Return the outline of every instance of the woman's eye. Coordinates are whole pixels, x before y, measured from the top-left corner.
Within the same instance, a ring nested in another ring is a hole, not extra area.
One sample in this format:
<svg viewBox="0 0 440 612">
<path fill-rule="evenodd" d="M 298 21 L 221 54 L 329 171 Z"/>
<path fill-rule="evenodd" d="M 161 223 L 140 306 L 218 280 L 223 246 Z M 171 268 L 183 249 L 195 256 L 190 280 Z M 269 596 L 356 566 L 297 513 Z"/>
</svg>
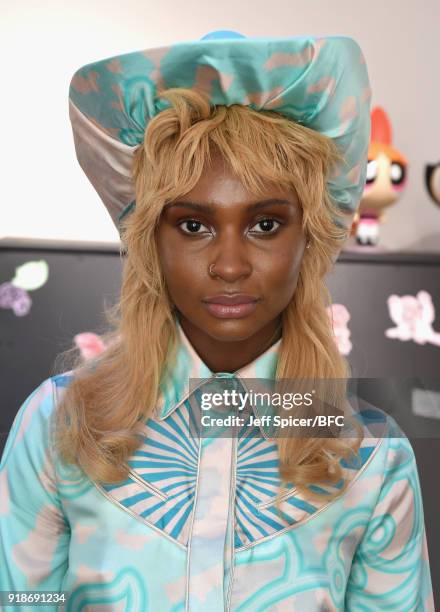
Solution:
<svg viewBox="0 0 440 612">
<path fill-rule="evenodd" d="M 184 233 L 189 234 L 198 234 L 200 235 L 211 231 L 199 221 L 192 219 L 188 219 L 178 224 Z M 259 226 L 260 230 L 251 229 L 251 233 L 262 234 L 273 234 L 278 228 L 281 224 L 274 219 L 268 218 L 261 220 L 253 226 L 255 228 Z M 200 230 L 203 228 L 202 232 Z"/>
<path fill-rule="evenodd" d="M 265 234 L 275 233 L 275 232 L 281 224 L 277 221 L 276 220 L 271 218 L 266 218 L 268 219 L 263 219 L 258 222 L 254 227 L 260 226 L 262 229 L 262 231 L 254 231 L 253 229 L 252 233 L 267 233 Z M 277 225 L 274 232 L 274 225 L 277 224 Z"/>
<path fill-rule="evenodd" d="M 200 227 L 208 229 L 202 223 L 196 220 L 190 219 L 191 220 L 186 220 L 180 223 L 179 224 L 179 225 L 182 229 L 183 232 L 189 234 L 204 233 L 199 231 Z M 183 229 L 183 228 L 186 224 L 187 228 L 188 229 Z"/>
</svg>

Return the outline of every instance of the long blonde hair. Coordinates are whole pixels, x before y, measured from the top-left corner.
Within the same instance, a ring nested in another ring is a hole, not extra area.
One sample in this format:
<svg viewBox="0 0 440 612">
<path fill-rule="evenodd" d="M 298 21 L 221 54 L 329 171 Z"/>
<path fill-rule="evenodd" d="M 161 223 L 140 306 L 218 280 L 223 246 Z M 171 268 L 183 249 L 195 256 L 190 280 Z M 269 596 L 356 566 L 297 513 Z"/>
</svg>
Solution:
<svg viewBox="0 0 440 612">
<path fill-rule="evenodd" d="M 105 312 L 110 329 L 102 336 L 107 348 L 98 358 L 85 362 L 70 349 L 58 357 L 55 368 L 65 371 L 67 362 L 75 375 L 58 406 L 56 417 L 56 444 L 61 461 L 78 465 L 95 482 L 116 483 L 127 479 L 129 467 L 126 462 L 142 441 L 142 428 L 156 407 L 162 373 L 175 359 L 178 338 L 172 305 L 161 269 L 155 242 L 155 233 L 164 204 L 189 192 L 197 184 L 216 147 L 248 190 L 258 195 L 271 184 L 295 190 L 303 209 L 303 229 L 311 241 L 311 248 L 305 250 L 295 294 L 282 315 L 282 340 L 275 378 L 296 379 L 346 379 L 349 375 L 348 363 L 338 350 L 327 309 L 331 304 L 331 296 L 323 281 L 349 232 L 334 220 L 343 216 L 329 196 L 325 182 L 335 163 L 343 160 L 334 143 L 328 138 L 273 111 L 257 111 L 241 105 L 213 106 L 204 93 L 193 89 L 174 88 L 159 92 L 171 104 L 149 121 L 142 144 L 136 149 L 133 169 L 137 206 L 124 220 L 121 236 L 124 259 L 122 284 L 119 302 Z M 326 482 L 335 484 L 343 477 L 339 459 L 357 453 L 361 439 L 309 437 L 284 437 L 278 441 L 281 482 L 291 482 L 305 494 L 313 497 L 321 495 L 308 489 L 310 485 Z"/>
</svg>

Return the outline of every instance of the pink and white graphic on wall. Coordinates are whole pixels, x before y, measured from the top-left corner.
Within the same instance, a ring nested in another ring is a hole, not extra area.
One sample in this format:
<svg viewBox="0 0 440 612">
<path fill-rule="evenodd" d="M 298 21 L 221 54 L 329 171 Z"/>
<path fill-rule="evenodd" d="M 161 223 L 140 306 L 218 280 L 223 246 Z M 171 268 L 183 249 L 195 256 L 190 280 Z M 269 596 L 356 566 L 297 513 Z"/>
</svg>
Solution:
<svg viewBox="0 0 440 612">
<path fill-rule="evenodd" d="M 430 343 L 440 347 L 440 332 L 436 332 L 433 328 L 433 324 L 435 319 L 435 310 L 431 295 L 428 291 L 420 290 L 416 296 L 408 295 L 400 296 L 393 294 L 388 297 L 387 301 L 390 317 L 396 326 L 385 330 L 385 337 L 405 341 L 412 340 L 418 344 L 422 345 Z"/>
<path fill-rule="evenodd" d="M 5 309 L 11 309 L 16 317 L 26 316 L 31 311 L 32 301 L 29 292 L 37 290 L 46 284 L 49 276 L 49 266 L 45 260 L 40 260 L 36 261 L 29 261 L 17 267 L 14 275 L 13 280 L 0 283 L 0 308 Z"/>
<path fill-rule="evenodd" d="M 338 346 L 340 353 L 347 356 L 351 351 L 352 345 L 350 338 L 351 333 L 347 325 L 351 317 L 349 311 L 343 304 L 336 303 L 327 308 L 327 312 L 332 322 L 333 330 L 336 342 Z"/>
<path fill-rule="evenodd" d="M 74 336 L 74 342 L 76 346 L 79 350 L 82 358 L 85 360 L 93 359 L 102 353 L 106 348 L 104 343 L 100 336 L 92 332 L 84 332 L 78 334 Z"/>
</svg>

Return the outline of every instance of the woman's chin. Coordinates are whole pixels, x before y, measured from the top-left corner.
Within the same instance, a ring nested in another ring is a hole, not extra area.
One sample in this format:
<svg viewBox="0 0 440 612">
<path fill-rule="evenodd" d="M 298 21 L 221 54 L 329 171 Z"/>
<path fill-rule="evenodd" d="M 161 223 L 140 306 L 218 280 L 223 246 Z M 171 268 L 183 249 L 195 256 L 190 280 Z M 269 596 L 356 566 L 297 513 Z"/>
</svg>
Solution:
<svg viewBox="0 0 440 612">
<path fill-rule="evenodd" d="M 230 342 L 237 341 L 243 341 L 251 337 L 259 331 L 260 327 L 250 317 L 244 318 L 220 318 L 212 317 L 208 324 L 199 325 L 207 335 L 218 341 Z"/>
</svg>

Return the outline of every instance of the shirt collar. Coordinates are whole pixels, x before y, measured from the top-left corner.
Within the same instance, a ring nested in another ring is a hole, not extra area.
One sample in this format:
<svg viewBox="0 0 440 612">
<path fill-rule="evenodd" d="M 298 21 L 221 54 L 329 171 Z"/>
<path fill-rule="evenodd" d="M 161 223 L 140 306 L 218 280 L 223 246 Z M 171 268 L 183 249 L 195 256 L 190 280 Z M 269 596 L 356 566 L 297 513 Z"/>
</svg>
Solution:
<svg viewBox="0 0 440 612">
<path fill-rule="evenodd" d="M 213 373 L 199 356 L 193 347 L 176 317 L 176 322 L 178 333 L 178 346 L 174 367 L 166 372 L 162 379 L 158 400 L 154 417 L 159 420 L 164 420 L 189 397 L 190 393 L 189 379 L 194 378 L 210 378 L 216 376 L 240 378 L 242 383 L 246 388 L 246 378 L 274 379 L 282 338 L 279 339 L 254 360 L 233 373 L 223 372 Z M 261 432 L 267 437 L 267 431 L 260 425 Z M 254 412 L 256 417 L 260 416 L 254 407 Z"/>
</svg>

